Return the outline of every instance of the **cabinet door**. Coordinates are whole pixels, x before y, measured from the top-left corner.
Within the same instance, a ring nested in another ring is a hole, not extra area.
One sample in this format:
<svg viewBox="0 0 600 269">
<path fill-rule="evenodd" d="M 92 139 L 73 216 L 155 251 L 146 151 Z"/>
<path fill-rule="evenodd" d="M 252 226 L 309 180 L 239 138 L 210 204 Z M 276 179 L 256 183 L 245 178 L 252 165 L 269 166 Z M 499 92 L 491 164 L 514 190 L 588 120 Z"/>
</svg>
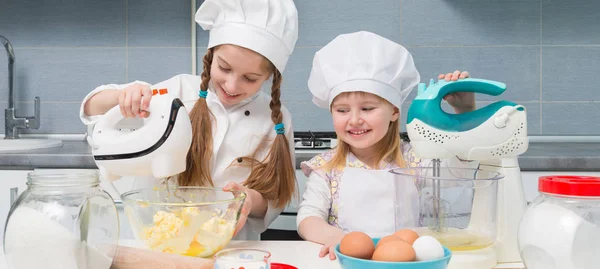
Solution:
<svg viewBox="0 0 600 269">
<path fill-rule="evenodd" d="M 29 170 L 0 170 L 0 242 L 4 241 L 3 240 L 4 232 L 4 228 L 6 221 L 7 216 L 9 212 L 11 204 L 10 199 L 11 195 L 10 194 L 11 188 L 18 188 L 18 195 L 25 191 L 26 187 L 27 177 L 27 173 L 32 172 Z"/>
</svg>

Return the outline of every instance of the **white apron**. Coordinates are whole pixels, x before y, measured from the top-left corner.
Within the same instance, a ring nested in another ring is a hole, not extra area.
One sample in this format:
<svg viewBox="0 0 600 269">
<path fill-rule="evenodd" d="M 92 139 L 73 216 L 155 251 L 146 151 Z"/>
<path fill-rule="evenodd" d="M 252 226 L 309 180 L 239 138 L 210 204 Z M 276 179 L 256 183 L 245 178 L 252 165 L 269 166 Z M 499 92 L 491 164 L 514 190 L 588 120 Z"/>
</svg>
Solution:
<svg viewBox="0 0 600 269">
<path fill-rule="evenodd" d="M 418 195 L 416 187 L 413 181 L 404 179 L 386 170 L 370 170 L 362 168 L 345 167 L 341 180 L 338 213 L 338 223 L 344 232 L 359 231 L 364 232 L 370 236 L 375 238 L 393 234 L 397 229 L 415 227 L 418 216 Z"/>
</svg>

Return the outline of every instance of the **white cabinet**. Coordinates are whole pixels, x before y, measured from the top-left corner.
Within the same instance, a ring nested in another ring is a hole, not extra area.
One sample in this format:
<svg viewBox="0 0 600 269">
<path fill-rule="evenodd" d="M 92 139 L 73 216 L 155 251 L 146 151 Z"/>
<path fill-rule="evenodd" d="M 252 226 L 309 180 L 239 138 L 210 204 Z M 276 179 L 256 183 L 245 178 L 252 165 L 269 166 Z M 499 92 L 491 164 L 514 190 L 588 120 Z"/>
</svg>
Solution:
<svg viewBox="0 0 600 269">
<path fill-rule="evenodd" d="M 0 170 L 0 242 L 4 241 L 3 240 L 4 232 L 4 228 L 6 221 L 7 216 L 9 212 L 11 204 L 10 201 L 10 196 L 11 188 L 18 188 L 18 196 L 26 189 L 27 173 L 32 172 L 29 170 Z"/>
<path fill-rule="evenodd" d="M 295 173 L 298 185 L 297 186 L 297 190 L 298 196 L 294 197 L 289 205 L 284 209 L 282 214 L 279 216 L 270 224 L 269 229 L 289 231 L 297 231 L 296 220 L 296 216 L 299 205 L 302 199 L 302 194 L 306 188 L 306 184 L 307 178 L 300 169 L 296 169 Z"/>
</svg>

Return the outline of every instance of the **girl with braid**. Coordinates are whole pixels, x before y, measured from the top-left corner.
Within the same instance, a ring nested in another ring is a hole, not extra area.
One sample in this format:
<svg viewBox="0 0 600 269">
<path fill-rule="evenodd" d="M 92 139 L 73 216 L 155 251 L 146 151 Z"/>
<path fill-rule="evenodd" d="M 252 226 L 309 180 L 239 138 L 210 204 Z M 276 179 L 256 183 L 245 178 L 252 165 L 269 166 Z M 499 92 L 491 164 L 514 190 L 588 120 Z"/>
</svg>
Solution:
<svg viewBox="0 0 600 269">
<path fill-rule="evenodd" d="M 248 193 L 234 239 L 257 240 L 259 236 L 279 214 L 292 198 L 295 191 L 295 164 L 292 123 L 290 114 L 280 101 L 282 73 L 295 46 L 298 36 L 298 21 L 296 8 L 292 0 L 205 0 L 195 15 L 196 22 L 205 30 L 209 30 L 208 48 L 203 60 L 203 70 L 200 76 L 182 74 L 153 85 L 140 81 L 120 85 L 114 84 L 100 86 L 86 96 L 81 106 L 80 118 L 87 125 L 92 125 L 106 112 L 118 104 L 125 118 L 148 117 L 147 108 L 152 97 L 151 89 L 167 89 L 170 94 L 181 99 L 189 113 L 192 122 L 193 138 L 187 158 L 187 170 L 171 179 L 181 186 L 209 186 L 222 187 L 226 190 L 240 190 Z M 156 184 L 157 180 L 135 178 L 134 185 Z M 260 91 L 263 85 L 271 90 Z"/>
</svg>

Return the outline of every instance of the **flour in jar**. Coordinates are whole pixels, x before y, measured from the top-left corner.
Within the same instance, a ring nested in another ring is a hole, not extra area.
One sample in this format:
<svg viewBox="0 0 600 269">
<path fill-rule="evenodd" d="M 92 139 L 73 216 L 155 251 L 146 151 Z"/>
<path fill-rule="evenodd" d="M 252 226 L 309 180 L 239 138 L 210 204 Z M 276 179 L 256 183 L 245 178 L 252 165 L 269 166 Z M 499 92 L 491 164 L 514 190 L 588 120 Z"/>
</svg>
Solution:
<svg viewBox="0 0 600 269">
<path fill-rule="evenodd" d="M 19 207 L 12 213 L 6 227 L 5 240 L 4 242 L 6 258 L 10 268 L 17 269 L 77 269 L 81 268 L 100 269 L 109 269 L 113 259 L 108 257 L 92 246 L 84 242 L 79 241 L 70 231 L 60 224 L 34 209 L 25 207 Z"/>
</svg>

